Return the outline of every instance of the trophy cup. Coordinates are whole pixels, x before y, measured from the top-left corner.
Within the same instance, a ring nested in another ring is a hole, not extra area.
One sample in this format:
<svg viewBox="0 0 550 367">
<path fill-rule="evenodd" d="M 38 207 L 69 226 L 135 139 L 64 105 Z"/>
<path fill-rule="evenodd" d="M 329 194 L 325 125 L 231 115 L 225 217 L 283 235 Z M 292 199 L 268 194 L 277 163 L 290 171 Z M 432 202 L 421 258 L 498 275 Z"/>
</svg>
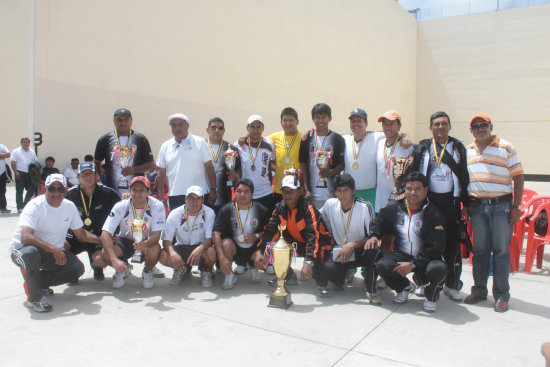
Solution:
<svg viewBox="0 0 550 367">
<path fill-rule="evenodd" d="M 234 172 L 236 163 L 237 156 L 237 152 L 231 149 L 230 145 L 227 150 L 223 153 L 223 157 L 224 163 L 228 171 Z M 227 183 L 227 187 L 232 187 L 234 184 L 232 180 L 228 180 Z"/>
<path fill-rule="evenodd" d="M 294 163 L 292 163 L 291 168 L 284 170 L 283 176 L 293 175 L 296 179 L 301 181 L 302 173 L 303 172 L 299 169 L 296 169 L 294 165 Z"/>
<path fill-rule="evenodd" d="M 392 157 L 392 163 L 393 161 L 392 170 L 392 174 L 394 181 L 394 188 L 390 195 L 390 198 L 393 199 L 397 197 L 400 193 L 400 189 L 395 184 L 396 181 L 400 180 L 408 164 L 407 164 L 410 160 L 410 158 L 396 157 Z"/>
<path fill-rule="evenodd" d="M 116 153 L 117 162 L 122 170 L 130 166 L 133 159 L 133 147 L 129 146 L 118 146 L 117 155 Z M 121 189 L 126 189 L 129 187 L 128 180 L 121 172 L 121 176 L 118 182 L 117 187 Z"/>
<path fill-rule="evenodd" d="M 143 241 L 145 236 L 145 223 L 143 219 L 134 219 L 131 224 L 132 232 L 133 239 L 135 243 L 139 243 Z M 141 263 L 145 260 L 142 252 L 136 250 L 133 255 L 131 261 L 133 263 Z"/>
<path fill-rule="evenodd" d="M 277 279 L 277 287 L 272 292 L 268 306 L 269 307 L 287 309 L 292 303 L 290 291 L 286 288 L 285 281 L 290 265 L 292 253 L 292 249 L 297 246 L 296 242 L 292 243 L 291 245 L 286 242 L 283 236 L 283 232 L 286 228 L 286 225 L 278 226 L 280 234 L 279 239 L 272 249 L 273 257 L 273 266 Z"/>
<path fill-rule="evenodd" d="M 328 168 L 329 164 L 330 153 L 325 151 L 318 151 L 316 157 L 316 163 L 317 167 L 321 170 L 321 169 Z M 327 183 L 325 178 L 323 177 L 319 177 L 316 187 L 319 188 L 327 188 Z"/>
</svg>

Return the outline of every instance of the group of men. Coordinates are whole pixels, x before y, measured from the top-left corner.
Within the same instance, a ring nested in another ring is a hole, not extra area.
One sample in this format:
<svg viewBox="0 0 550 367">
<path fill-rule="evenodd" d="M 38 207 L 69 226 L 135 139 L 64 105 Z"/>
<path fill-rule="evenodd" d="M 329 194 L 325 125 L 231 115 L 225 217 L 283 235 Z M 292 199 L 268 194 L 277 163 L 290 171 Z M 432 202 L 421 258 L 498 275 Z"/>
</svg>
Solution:
<svg viewBox="0 0 550 367">
<path fill-rule="evenodd" d="M 67 190 L 66 178 L 54 173 L 46 179 L 46 193 L 30 202 L 23 211 L 11 246 L 12 258 L 21 268 L 28 293 L 28 305 L 41 313 L 51 309 L 47 296 L 53 294 L 49 286 L 76 281 L 84 268 L 74 254 L 84 250 L 88 251 L 96 280 L 102 279 L 102 268 L 112 266 L 115 270 L 113 287 L 122 287 L 132 268 L 128 260 L 144 261 L 143 288 L 154 287 L 153 270 L 158 262 L 175 270 L 169 285 L 178 285 L 189 274 L 192 266 L 199 265 L 203 287 L 211 287 L 214 265 L 225 274 L 222 289 L 232 289 L 241 274 L 248 271 L 252 283 L 261 281 L 260 271 L 272 272 L 269 261 L 269 246 L 279 239 L 279 225 L 284 225 L 283 237 L 290 242 L 298 242 L 297 255 L 304 257 L 301 279 L 314 278 L 321 296 L 330 296 L 329 283 L 340 290 L 357 267 L 362 267 L 367 297 L 372 304 L 382 303 L 377 291 L 378 275 L 397 293 L 392 302 L 403 304 L 413 292 L 425 297 L 424 310 L 434 312 L 441 289 L 454 301 L 462 301 L 461 263 L 457 226 L 460 220 L 471 218 L 475 244 L 473 252 L 474 286 L 465 303 L 476 303 L 486 299 L 490 254 L 494 255 L 494 310 L 500 312 L 508 310 L 509 245 L 513 225 L 518 220 L 523 187 L 522 166 L 512 145 L 491 133 L 493 128 L 490 117 L 480 112 L 471 117 L 470 130 L 476 139 L 467 148 L 458 140 L 449 136 L 451 121 L 445 112 L 436 112 L 429 118 L 432 137 L 412 146 L 408 135 L 400 132 L 401 116 L 393 109 L 380 116 L 383 132 L 367 132 L 368 118 L 364 109 L 356 108 L 349 115 L 351 134 L 343 136 L 329 129 L 331 110 L 327 104 L 319 103 L 310 112 L 316 129 L 302 133 L 298 130 L 298 113 L 289 106 L 281 112 L 282 131 L 264 137 L 264 121 L 260 115 L 251 115 L 246 124 L 248 135 L 231 144 L 223 140 L 225 129 L 223 120 L 217 116 L 208 122 L 206 140 L 189 132 L 190 120 L 185 114 L 174 114 L 168 120 L 173 138 L 163 143 L 155 163 L 147 137 L 132 129 L 132 115 L 128 109 L 118 109 L 114 115 L 115 129 L 99 138 L 94 155 L 95 163 L 82 162 L 77 169 L 77 184 L 67 192 L 67 200 L 61 200 Z M 156 198 L 151 196 L 151 184 L 144 174 L 157 168 Z M 96 184 L 103 160 L 106 168 L 106 186 Z M 297 284 L 298 276 L 291 269 L 286 277 L 287 284 Z M 167 181 L 168 187 L 167 201 L 162 194 Z M 413 272 L 413 283 L 406 276 Z M 55 239 L 50 228 L 57 229 Z M 166 218 L 165 203 L 170 211 Z"/>
</svg>

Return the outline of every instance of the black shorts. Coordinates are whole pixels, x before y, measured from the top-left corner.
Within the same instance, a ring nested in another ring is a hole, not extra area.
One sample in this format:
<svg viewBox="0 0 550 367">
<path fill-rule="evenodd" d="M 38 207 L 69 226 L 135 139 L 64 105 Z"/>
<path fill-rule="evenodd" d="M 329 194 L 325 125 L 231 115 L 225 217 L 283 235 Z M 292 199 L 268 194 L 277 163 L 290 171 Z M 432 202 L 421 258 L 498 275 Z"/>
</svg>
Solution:
<svg viewBox="0 0 550 367">
<path fill-rule="evenodd" d="M 135 252 L 135 250 L 133 247 L 134 240 L 121 237 L 117 237 L 118 241 L 118 246 L 122 251 L 122 259 L 126 260 L 132 257 Z"/>
<path fill-rule="evenodd" d="M 259 248 L 257 246 L 253 246 L 249 248 L 242 248 L 237 245 L 236 246 L 236 252 L 233 260 L 234 260 L 237 265 L 247 266 L 247 264 L 253 265 L 253 261 L 252 263 L 251 258 L 252 254 Z"/>
<path fill-rule="evenodd" d="M 86 243 L 79 242 L 75 237 L 67 237 L 66 239 L 70 246 L 70 252 L 76 255 L 81 253 L 84 252 L 88 252 L 90 255 L 98 251 L 102 251 L 102 245 L 100 244 Z"/>
<path fill-rule="evenodd" d="M 187 265 L 189 265 L 188 263 L 188 259 L 191 254 L 197 247 L 202 246 L 199 244 L 197 245 L 177 245 L 173 246 L 174 250 L 181 258 L 183 262 Z M 202 267 L 204 263 L 204 258 L 201 256 L 199 263 L 199 268 L 203 268 Z"/>
</svg>

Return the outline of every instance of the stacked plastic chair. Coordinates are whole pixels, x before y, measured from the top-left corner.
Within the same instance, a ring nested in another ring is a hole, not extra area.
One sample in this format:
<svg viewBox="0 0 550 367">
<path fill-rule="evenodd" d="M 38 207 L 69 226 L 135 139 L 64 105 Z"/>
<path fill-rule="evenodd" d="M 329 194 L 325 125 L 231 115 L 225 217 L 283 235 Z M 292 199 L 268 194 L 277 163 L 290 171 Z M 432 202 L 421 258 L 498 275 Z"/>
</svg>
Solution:
<svg viewBox="0 0 550 367">
<path fill-rule="evenodd" d="M 538 195 L 536 191 L 528 189 L 524 189 L 522 197 L 522 214 L 520 219 L 514 227 L 513 236 L 510 245 L 510 270 L 513 272 L 519 272 L 519 262 L 523 249 L 523 243 L 525 234 L 528 229 L 528 225 L 524 219 L 536 209 L 531 208 L 529 203 L 532 198 Z M 531 209 L 531 212 L 528 211 Z"/>
<path fill-rule="evenodd" d="M 538 198 L 540 203 L 537 207 L 532 216 L 528 227 L 528 233 L 526 250 L 525 271 L 526 274 L 530 274 L 536 255 L 537 261 L 537 268 L 541 270 L 544 251 L 544 245 L 546 244 L 550 245 L 550 238 L 548 231 L 544 236 L 540 236 L 535 233 L 535 221 L 541 213 L 542 211 L 546 211 L 546 215 L 550 214 L 550 197 L 540 197 L 540 196 L 533 199 Z"/>
</svg>

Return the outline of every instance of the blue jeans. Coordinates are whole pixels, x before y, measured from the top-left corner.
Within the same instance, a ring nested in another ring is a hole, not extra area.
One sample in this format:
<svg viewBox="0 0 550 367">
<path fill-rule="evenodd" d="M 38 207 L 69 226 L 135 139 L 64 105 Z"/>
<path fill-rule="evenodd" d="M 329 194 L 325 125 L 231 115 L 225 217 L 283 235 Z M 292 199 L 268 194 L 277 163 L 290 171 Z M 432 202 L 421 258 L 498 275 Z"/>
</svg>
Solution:
<svg viewBox="0 0 550 367">
<path fill-rule="evenodd" d="M 471 205 L 470 210 L 471 225 L 473 232 L 474 241 L 473 252 L 473 269 L 474 285 L 471 293 L 483 297 L 487 297 L 488 292 L 487 287 L 487 283 L 489 275 L 491 252 L 493 253 L 493 264 L 494 268 L 493 281 L 493 296 L 495 301 L 499 299 L 508 302 L 510 297 L 509 288 L 509 282 L 510 256 L 509 247 L 513 232 L 513 227 L 509 223 L 510 211 L 512 207 L 512 201 L 488 205 L 483 204 Z"/>
</svg>

